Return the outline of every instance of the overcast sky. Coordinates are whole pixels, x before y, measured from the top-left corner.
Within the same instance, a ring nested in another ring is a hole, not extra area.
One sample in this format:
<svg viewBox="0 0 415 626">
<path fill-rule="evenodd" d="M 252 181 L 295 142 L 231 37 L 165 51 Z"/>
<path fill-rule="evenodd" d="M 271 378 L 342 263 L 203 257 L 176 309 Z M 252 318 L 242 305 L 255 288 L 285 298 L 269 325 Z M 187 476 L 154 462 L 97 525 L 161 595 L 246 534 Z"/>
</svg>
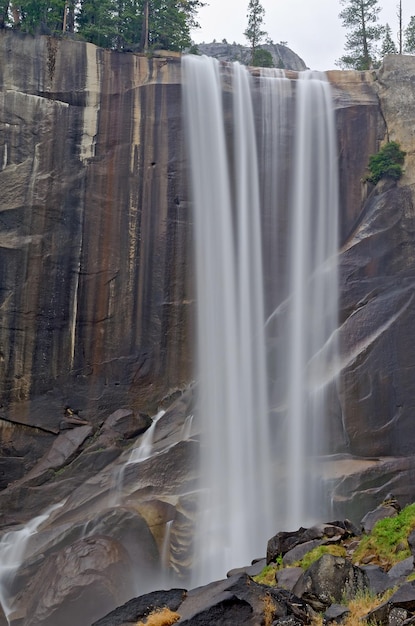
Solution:
<svg viewBox="0 0 415 626">
<path fill-rule="evenodd" d="M 261 4 L 265 10 L 265 20 L 264 29 L 275 43 L 287 42 L 288 47 L 298 54 L 310 68 L 322 71 L 335 68 L 335 61 L 344 54 L 345 30 L 338 15 L 342 7 L 338 0 L 262 0 Z M 248 0 L 207 0 L 209 5 L 199 10 L 199 20 L 201 28 L 192 33 L 193 39 L 196 43 L 226 40 L 231 43 L 248 44 L 242 32 L 246 29 Z M 398 0 L 380 0 L 379 4 L 382 8 L 379 17 L 379 23 L 390 24 L 395 41 L 397 37 L 398 26 L 397 11 Z M 404 28 L 411 15 L 415 15 L 415 0 L 402 0 Z"/>
</svg>

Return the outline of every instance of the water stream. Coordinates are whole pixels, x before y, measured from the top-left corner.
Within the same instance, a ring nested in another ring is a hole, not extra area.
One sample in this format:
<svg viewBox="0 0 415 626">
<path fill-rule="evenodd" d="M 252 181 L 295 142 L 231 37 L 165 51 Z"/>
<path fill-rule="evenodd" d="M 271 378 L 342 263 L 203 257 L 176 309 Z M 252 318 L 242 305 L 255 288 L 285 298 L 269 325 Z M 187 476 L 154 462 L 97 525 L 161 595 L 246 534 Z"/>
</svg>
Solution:
<svg viewBox="0 0 415 626">
<path fill-rule="evenodd" d="M 278 530 L 291 530 L 321 514 L 325 505 L 324 494 L 319 493 L 318 455 L 326 450 L 324 434 L 331 388 L 314 382 L 332 378 L 326 371 L 333 359 L 333 334 L 337 324 L 337 205 L 338 199 L 336 137 L 330 87 L 324 75 L 305 71 L 297 80 L 288 80 L 280 71 L 267 71 L 254 78 L 241 64 L 220 65 L 215 59 L 188 56 L 183 59 L 185 113 L 194 209 L 197 286 L 197 355 L 202 432 L 200 517 L 195 540 L 195 582 L 201 583 L 223 576 L 228 569 L 249 563 L 252 558 L 262 555 L 268 538 Z"/>
<path fill-rule="evenodd" d="M 13 599 L 15 593 L 14 586 L 14 582 L 18 571 L 29 551 L 31 538 L 36 534 L 39 528 L 53 513 L 64 505 L 64 500 L 63 502 L 50 506 L 44 513 L 34 518 L 21 528 L 17 530 L 10 531 L 4 534 L 0 542 L 0 603 L 6 618 L 9 624 L 14 610 Z"/>
</svg>

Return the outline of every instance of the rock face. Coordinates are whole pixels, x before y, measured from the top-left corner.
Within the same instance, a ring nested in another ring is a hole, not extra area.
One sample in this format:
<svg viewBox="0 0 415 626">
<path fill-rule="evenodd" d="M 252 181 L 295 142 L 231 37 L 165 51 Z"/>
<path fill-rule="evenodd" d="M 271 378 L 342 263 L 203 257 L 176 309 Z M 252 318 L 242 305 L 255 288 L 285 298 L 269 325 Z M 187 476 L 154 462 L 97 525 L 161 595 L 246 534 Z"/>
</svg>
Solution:
<svg viewBox="0 0 415 626">
<path fill-rule="evenodd" d="M 187 209 L 182 137 L 179 59 L 148 59 L 134 55 L 117 55 L 84 43 L 41 37 L 22 36 L 0 32 L 0 175 L 1 197 L 0 268 L 0 377 L 1 415 L 20 423 L 49 428 L 57 425 L 68 407 L 92 421 L 125 403 L 153 406 L 157 400 L 189 378 L 189 270 L 187 255 L 190 224 Z"/>
<path fill-rule="evenodd" d="M 0 300 L 0 418 L 57 435 L 66 415 L 97 424 L 121 406 L 149 409 L 163 396 L 187 382 L 191 376 L 192 296 L 191 230 L 183 142 L 179 59 L 111 53 L 82 42 L 0 33 L 1 187 L 0 261 L 2 266 Z M 333 410 L 331 448 L 361 456 L 411 456 L 415 450 L 415 436 L 413 428 L 415 348 L 409 339 L 414 325 L 413 278 L 415 274 L 413 186 L 415 182 L 414 153 L 410 132 L 414 99 L 411 81 L 415 72 L 413 57 L 387 57 L 380 73 L 329 72 L 333 88 L 339 138 L 341 204 L 341 245 L 340 386 Z M 369 157 L 387 137 L 400 142 L 407 153 L 406 175 L 399 184 L 380 182 L 374 190 L 361 183 Z M 12 452 L 8 467 L 15 478 L 21 474 Z M 24 472 L 31 468 L 34 459 L 25 461 Z"/>
<path fill-rule="evenodd" d="M 185 576 L 190 560 L 192 519 L 195 506 L 197 439 L 183 433 L 193 409 L 184 394 L 157 424 L 153 457 L 126 465 L 134 440 L 138 443 L 158 402 L 184 387 L 191 379 L 193 301 L 190 216 L 182 123 L 180 59 L 173 57 L 150 58 L 101 50 L 81 42 L 0 32 L 0 453 L 0 508 L 5 526 L 26 522 L 52 504 L 65 501 L 58 516 L 39 533 L 40 548 L 31 550 L 28 568 L 38 566 L 43 558 L 63 558 L 62 573 L 79 551 L 92 550 L 110 570 L 125 566 L 125 546 L 98 541 L 90 526 L 86 544 L 82 543 L 84 519 L 100 521 L 99 515 L 111 502 L 114 480 L 123 471 L 123 491 L 119 505 L 137 513 L 141 532 L 160 566 L 167 524 L 171 532 L 169 561 L 178 575 Z M 341 199 L 340 268 L 341 294 L 339 383 L 334 395 L 330 433 L 332 448 L 343 455 L 328 483 L 336 516 L 351 506 L 358 516 L 392 489 L 403 504 L 414 498 L 415 462 L 415 385 L 415 301 L 415 210 L 415 146 L 410 129 L 415 128 L 414 57 L 388 57 L 379 73 L 331 72 L 338 131 Z M 382 180 L 374 189 L 362 182 L 369 156 L 387 139 L 398 141 L 407 154 L 405 175 L 398 184 Z M 233 599 L 222 604 L 219 596 L 213 610 L 234 612 Z M 46 610 L 59 611 L 58 587 Z M 250 616 L 255 608 L 239 595 L 237 601 Z M 73 555 L 64 553 L 66 544 L 75 546 Z M 120 521 L 130 527 L 130 512 Z"/>
<path fill-rule="evenodd" d="M 413 380 L 415 361 L 414 343 L 411 339 L 415 321 L 414 284 L 415 268 L 414 240 L 415 226 L 414 193 L 414 144 L 408 131 L 413 126 L 414 96 L 412 84 L 415 73 L 414 57 L 390 57 L 386 58 L 378 75 L 362 74 L 361 79 L 366 105 L 348 108 L 339 114 L 347 134 L 340 132 L 340 148 L 341 186 L 343 202 L 342 217 L 342 246 L 340 260 L 341 305 L 339 337 L 342 348 L 341 361 L 340 403 L 345 450 L 360 456 L 412 456 L 415 450 L 413 419 L 415 403 Z M 396 140 L 407 153 L 404 178 L 397 185 L 390 181 L 381 181 L 374 189 L 358 182 L 364 176 L 368 153 L 377 153 L 379 141 Z M 336 72 L 331 78 L 343 94 L 351 92 L 347 87 L 347 72 L 336 84 Z M 353 172 L 353 183 L 348 176 Z M 380 99 L 376 107 L 374 99 Z M 359 201 L 359 191 L 363 200 Z"/>
<path fill-rule="evenodd" d="M 197 44 L 197 48 L 200 54 L 214 57 L 221 61 L 233 62 L 236 61 L 249 65 L 251 57 L 251 50 L 249 47 L 234 43 L 230 44 L 225 41 L 220 43 L 216 42 Z M 272 56 L 275 67 L 288 70 L 301 71 L 306 69 L 306 65 L 300 57 L 286 46 L 281 44 L 264 44 L 259 47 L 269 52 Z"/>
</svg>

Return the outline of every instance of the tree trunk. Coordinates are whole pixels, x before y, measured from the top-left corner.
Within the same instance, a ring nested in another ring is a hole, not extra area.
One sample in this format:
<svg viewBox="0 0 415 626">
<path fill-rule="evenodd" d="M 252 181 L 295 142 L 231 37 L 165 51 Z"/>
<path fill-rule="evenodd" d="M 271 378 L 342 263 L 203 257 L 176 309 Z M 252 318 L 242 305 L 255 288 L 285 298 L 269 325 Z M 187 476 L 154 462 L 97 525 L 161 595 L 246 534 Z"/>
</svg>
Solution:
<svg viewBox="0 0 415 626">
<path fill-rule="evenodd" d="M 149 0 L 145 0 L 144 2 L 143 15 L 142 30 L 141 34 L 140 49 L 144 52 L 148 52 L 149 34 Z"/>
<path fill-rule="evenodd" d="M 364 66 L 365 67 L 361 68 L 366 70 L 370 69 L 371 61 L 368 50 L 368 46 L 366 29 L 366 25 L 364 9 L 363 2 L 361 2 L 361 23 L 362 27 L 363 47 L 363 54 Z"/>
<path fill-rule="evenodd" d="M 402 18 L 402 0 L 400 0 L 398 7 L 398 13 L 399 27 L 398 34 L 399 50 L 399 54 L 402 55 L 403 51 L 403 39 Z"/>
</svg>

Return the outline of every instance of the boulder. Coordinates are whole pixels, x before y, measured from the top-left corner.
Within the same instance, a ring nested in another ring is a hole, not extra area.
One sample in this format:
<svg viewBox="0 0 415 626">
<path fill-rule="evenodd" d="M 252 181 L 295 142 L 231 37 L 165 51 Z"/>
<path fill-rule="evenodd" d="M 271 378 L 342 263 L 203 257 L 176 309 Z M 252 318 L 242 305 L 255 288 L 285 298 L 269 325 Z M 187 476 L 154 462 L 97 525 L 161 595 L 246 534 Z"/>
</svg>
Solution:
<svg viewBox="0 0 415 626">
<path fill-rule="evenodd" d="M 259 575 L 262 571 L 266 565 L 266 559 L 261 559 L 249 566 L 237 568 L 231 570 L 226 574 L 227 578 L 244 573 L 251 577 Z"/>
<path fill-rule="evenodd" d="M 256 626 L 263 621 L 264 609 L 273 620 L 289 616 L 300 617 L 307 622 L 310 618 L 310 614 L 305 604 L 288 592 L 264 586 L 257 584 L 247 576 L 243 574 L 220 581 L 189 591 L 185 600 L 177 610 L 181 617 L 180 623 L 187 624 L 192 626 L 197 625 L 203 626 L 221 624 L 225 626 L 229 624 L 243 624 L 247 626 Z"/>
<path fill-rule="evenodd" d="M 391 582 L 391 586 L 395 585 L 399 582 L 403 582 L 410 574 L 414 573 L 414 560 L 412 556 L 397 563 L 389 570 L 387 574 Z"/>
<path fill-rule="evenodd" d="M 334 602 L 339 602 L 345 598 L 349 599 L 355 596 L 357 592 L 368 588 L 369 584 L 367 577 L 363 570 L 355 566 L 349 561 L 341 557 L 335 557 L 329 554 L 325 554 L 310 566 L 299 579 L 292 592 L 311 605 L 313 609 L 320 611 L 324 610 Z"/>
<path fill-rule="evenodd" d="M 337 604 L 333 604 L 328 607 L 323 616 L 323 623 L 326 624 L 334 623 L 338 624 L 344 621 L 350 613 L 349 609 L 343 605 Z"/>
<path fill-rule="evenodd" d="M 365 515 L 361 521 L 361 525 L 364 532 L 368 534 L 373 530 L 373 528 L 377 522 L 383 519 L 397 516 L 398 512 L 394 506 L 382 504 L 374 510 L 369 512 Z"/>
<path fill-rule="evenodd" d="M 97 536 L 81 539 L 46 559 L 18 600 L 26 609 L 25 626 L 71 626 L 75 623 L 79 626 L 89 626 L 92 622 L 132 596 L 134 587 L 131 563 L 127 550 L 116 540 L 102 536 Z"/>
<path fill-rule="evenodd" d="M 88 425 L 69 430 L 59 434 L 53 443 L 50 449 L 46 454 L 24 478 L 24 482 L 31 481 L 38 479 L 50 470 L 58 470 L 75 458 L 84 442 L 93 432 L 92 427 Z"/>
<path fill-rule="evenodd" d="M 365 573 L 367 577 L 369 586 L 369 590 L 374 594 L 379 595 L 383 593 L 387 589 L 393 587 L 393 583 L 387 573 L 380 567 L 376 565 L 362 565 L 361 568 Z"/>
<path fill-rule="evenodd" d="M 316 539 L 311 541 L 307 541 L 296 546 L 285 554 L 282 561 L 284 566 L 286 567 L 291 565 L 297 561 L 299 561 L 309 552 L 323 543 L 323 540 L 319 539 Z"/>
<path fill-rule="evenodd" d="M 124 439 L 130 439 L 136 437 L 147 430 L 150 426 L 152 422 L 150 417 L 147 415 L 139 412 L 135 413 L 132 409 L 118 409 L 106 419 L 102 428 L 102 432 L 112 431 L 116 433 Z"/>
<path fill-rule="evenodd" d="M 373 621 L 382 625 L 402 624 L 408 617 L 408 613 L 414 614 L 415 610 L 415 582 L 402 584 L 395 593 L 388 600 L 377 607 L 363 617 L 368 622 Z"/>
<path fill-rule="evenodd" d="M 298 530 L 293 532 L 287 532 L 283 531 L 278 533 L 268 541 L 267 548 L 267 564 L 276 560 L 278 556 L 283 556 L 301 544 L 318 540 L 322 543 L 333 541 L 360 533 L 358 529 L 348 520 L 317 524 L 307 529 L 302 527 Z M 316 543 L 313 547 L 319 544 Z M 300 554 L 301 550 L 297 553 Z"/>
<path fill-rule="evenodd" d="M 168 591 L 156 591 L 130 600 L 122 606 L 117 608 L 106 616 L 93 623 L 92 626 L 121 626 L 126 623 L 135 623 L 146 618 L 151 612 L 158 609 L 167 608 L 174 612 L 176 611 L 183 601 L 187 593 L 185 589 L 172 589 Z"/>
<path fill-rule="evenodd" d="M 280 588 L 292 591 L 298 581 L 304 570 L 300 567 L 288 567 L 277 571 L 275 576 L 277 585 Z"/>
</svg>

